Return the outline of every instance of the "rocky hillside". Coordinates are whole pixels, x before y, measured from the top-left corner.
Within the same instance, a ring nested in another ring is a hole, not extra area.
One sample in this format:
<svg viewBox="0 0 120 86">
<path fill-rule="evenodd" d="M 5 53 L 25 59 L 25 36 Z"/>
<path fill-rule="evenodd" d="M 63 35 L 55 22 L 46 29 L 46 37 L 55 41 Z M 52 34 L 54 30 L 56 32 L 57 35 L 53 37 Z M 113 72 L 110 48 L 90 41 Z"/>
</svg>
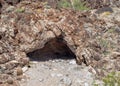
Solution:
<svg viewBox="0 0 120 86">
<path fill-rule="evenodd" d="M 108 7 L 100 8 L 95 10 L 83 11 L 77 11 L 70 9 L 55 9 L 47 6 L 44 2 L 31 0 L 15 0 L 14 2 L 11 0 L 1 0 L 0 5 L 0 41 L 0 86 L 11 85 L 19 86 L 19 83 L 17 82 L 24 71 L 23 68 L 24 66 L 29 65 L 29 58 L 33 58 L 38 57 L 36 58 L 47 59 L 60 58 L 67 59 L 63 57 L 75 58 L 78 65 L 84 65 L 92 67 L 94 69 L 94 73 L 92 69 L 91 72 L 93 73 L 101 77 L 101 76 L 105 76 L 108 72 L 115 71 L 120 71 L 120 15 L 120 9 L 116 7 Z"/>
</svg>

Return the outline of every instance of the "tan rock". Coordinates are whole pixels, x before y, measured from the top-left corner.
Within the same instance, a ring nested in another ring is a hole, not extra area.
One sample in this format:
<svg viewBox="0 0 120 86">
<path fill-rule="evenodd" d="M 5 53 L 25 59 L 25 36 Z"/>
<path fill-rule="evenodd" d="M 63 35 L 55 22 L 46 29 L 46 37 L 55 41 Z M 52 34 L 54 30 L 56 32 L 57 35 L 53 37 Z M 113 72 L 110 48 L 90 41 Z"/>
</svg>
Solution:
<svg viewBox="0 0 120 86">
<path fill-rule="evenodd" d="M 116 59 L 120 58 L 120 53 L 118 52 L 112 52 L 111 59 Z"/>
<path fill-rule="evenodd" d="M 22 69 L 23 68 L 20 67 L 16 68 L 16 72 L 17 76 L 24 74 L 23 73 Z"/>
<path fill-rule="evenodd" d="M 29 64 L 29 58 L 21 58 L 19 61 L 20 64 L 24 66 Z"/>
<path fill-rule="evenodd" d="M 13 79 L 11 78 L 10 77 L 7 81 L 8 84 L 13 84 Z"/>
<path fill-rule="evenodd" d="M 3 55 L 0 55 L 0 64 L 3 64 L 7 62 L 8 60 L 9 62 L 8 58 Z"/>
<path fill-rule="evenodd" d="M 115 30 L 110 31 L 110 29 L 114 27 L 114 29 L 119 28 L 119 23 L 120 19 L 119 18 L 120 10 L 118 9 L 115 11 L 110 15 L 104 18 L 102 18 L 98 15 L 97 17 L 94 13 L 92 14 L 91 13 L 90 11 L 86 12 L 75 11 L 67 9 L 64 9 L 58 10 L 50 8 L 51 9 L 46 9 L 44 5 L 39 2 L 34 2 L 30 0 L 26 2 L 24 0 L 16 6 L 15 7 L 16 9 L 20 9 L 23 7 L 25 8 L 23 13 L 19 13 L 19 11 L 16 11 L 12 10 L 8 13 L 6 13 L 3 9 L 3 11 L 0 15 L 1 16 L 0 23 L 0 66 L 2 66 L 9 72 L 2 71 L 3 75 L 5 73 L 9 73 L 10 70 L 16 70 L 15 72 L 18 76 L 23 74 L 22 67 L 28 64 L 29 62 L 29 57 L 34 58 L 36 57 L 41 59 L 41 57 L 48 58 L 52 57 L 56 58 L 58 55 L 61 59 L 62 56 L 59 55 L 68 56 L 72 56 L 77 59 L 76 60 L 78 64 L 82 64 L 83 63 L 87 65 L 91 65 L 94 67 L 102 67 L 106 65 L 107 69 L 113 69 L 110 67 L 113 67 L 119 69 L 119 62 L 116 62 L 116 64 L 110 64 L 109 60 L 105 60 L 102 58 L 106 58 L 104 54 L 107 49 L 111 50 L 115 47 L 114 51 L 115 50 L 119 51 L 120 47 L 119 46 L 119 42 L 120 40 L 117 40 L 120 38 L 118 32 L 116 34 Z M 113 60 L 117 60 L 119 55 L 115 55 Z M 14 3 L 15 2 L 7 0 L 8 3 Z M 115 45 L 113 46 L 109 49 L 111 43 Z M 114 43 L 110 41 L 114 39 Z M 101 40 L 103 39 L 108 39 L 106 40 Z M 92 16 L 93 14 L 94 14 L 94 17 Z M 110 33 L 109 35 L 107 34 Z"/>
</svg>

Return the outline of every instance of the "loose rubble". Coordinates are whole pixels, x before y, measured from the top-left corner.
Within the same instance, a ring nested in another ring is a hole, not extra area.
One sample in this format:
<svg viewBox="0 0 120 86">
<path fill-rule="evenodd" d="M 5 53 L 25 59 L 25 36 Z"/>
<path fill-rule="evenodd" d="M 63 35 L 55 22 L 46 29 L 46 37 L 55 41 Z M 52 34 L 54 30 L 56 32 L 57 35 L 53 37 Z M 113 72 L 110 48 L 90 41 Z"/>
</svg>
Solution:
<svg viewBox="0 0 120 86">
<path fill-rule="evenodd" d="M 76 86 L 76 83 L 84 83 L 84 86 L 88 86 L 89 82 L 91 84 L 93 77 L 86 78 L 90 74 L 92 73 L 99 76 L 105 76 L 108 72 L 115 71 L 120 71 L 120 14 L 120 9 L 115 7 L 116 8 L 110 8 L 114 11 L 106 11 L 98 9 L 89 11 L 76 11 L 68 9 L 59 9 L 47 8 L 44 3 L 37 1 L 25 0 L 18 2 L 21 0 L 16 0 L 15 3 L 11 1 L 7 0 L 7 4 L 3 1 L 5 0 L 1 0 L 0 3 L 0 86 L 5 85 L 12 84 L 12 86 L 19 86 L 18 80 L 22 80 L 23 75 L 28 68 L 24 68 L 25 66 L 29 66 L 30 63 L 29 58 L 40 57 L 48 58 L 51 57 L 57 58 L 60 54 L 61 57 L 67 55 L 73 56 L 76 61 L 76 63 L 80 65 L 84 65 L 85 69 L 86 70 L 79 68 L 76 69 L 80 70 L 75 77 L 84 75 L 86 80 L 73 80 L 71 74 L 71 79 L 67 76 L 60 73 L 56 74 L 54 73 L 50 75 L 53 77 L 55 76 L 60 77 L 64 76 L 63 78 L 59 78 L 60 80 L 59 86 L 65 86 L 63 85 L 72 86 Z M 76 73 L 75 69 L 69 70 L 73 65 L 76 65 L 74 61 L 70 61 L 67 63 L 63 61 L 65 67 L 64 71 L 67 69 L 73 73 L 69 73 L 72 74 Z M 48 63 L 44 62 L 42 66 L 40 71 L 42 71 L 42 67 L 46 72 L 53 68 L 43 65 L 46 64 L 50 65 L 47 59 Z M 47 79 L 39 78 L 39 83 L 44 81 Z M 62 66 L 61 60 L 58 60 L 59 64 L 58 68 Z M 57 60 L 55 60 L 55 65 L 57 65 Z M 56 86 L 49 81 L 52 86 Z M 43 63 L 39 61 L 38 65 Z M 34 67 L 31 71 L 36 70 Z M 92 72 L 90 73 L 87 71 L 89 70 Z M 86 69 L 88 67 L 91 69 Z"/>
<path fill-rule="evenodd" d="M 42 86 L 42 85 L 49 86 L 47 85 L 52 86 L 85 86 L 89 85 L 87 86 L 92 86 L 94 79 L 95 79 L 94 74 L 93 75 L 90 71 L 89 73 L 89 69 L 91 69 L 91 67 L 81 66 L 76 64 L 72 64 L 69 62 L 73 62 L 75 61 L 74 59 L 70 60 L 67 60 L 59 59 L 59 61 L 53 60 L 52 62 L 52 60 L 44 62 L 40 62 L 31 64 L 31 68 L 26 72 L 25 73 L 26 77 L 27 75 L 27 79 L 25 78 L 26 79 L 24 82 L 24 80 L 19 83 L 22 83 L 21 86 L 33 86 L 31 85 Z"/>
</svg>

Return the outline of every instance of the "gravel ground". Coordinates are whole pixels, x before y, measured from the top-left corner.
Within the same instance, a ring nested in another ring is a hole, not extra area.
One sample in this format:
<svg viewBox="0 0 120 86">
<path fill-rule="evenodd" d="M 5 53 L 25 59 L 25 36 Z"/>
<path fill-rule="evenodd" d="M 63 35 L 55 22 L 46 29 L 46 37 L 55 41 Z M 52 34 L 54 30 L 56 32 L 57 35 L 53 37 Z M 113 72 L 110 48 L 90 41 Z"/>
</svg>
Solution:
<svg viewBox="0 0 120 86">
<path fill-rule="evenodd" d="M 25 74 L 27 77 L 27 79 L 22 79 L 20 83 L 21 83 L 21 86 L 92 86 L 92 84 L 94 80 L 94 76 L 93 74 L 89 72 L 90 68 L 91 67 L 87 67 L 84 65 L 77 65 L 75 60 L 74 59 L 68 60 L 58 59 L 54 59 L 56 60 L 51 60 L 42 62 L 38 62 L 32 61 L 30 65 L 32 66 L 28 69 L 29 70 L 25 72 Z"/>
</svg>

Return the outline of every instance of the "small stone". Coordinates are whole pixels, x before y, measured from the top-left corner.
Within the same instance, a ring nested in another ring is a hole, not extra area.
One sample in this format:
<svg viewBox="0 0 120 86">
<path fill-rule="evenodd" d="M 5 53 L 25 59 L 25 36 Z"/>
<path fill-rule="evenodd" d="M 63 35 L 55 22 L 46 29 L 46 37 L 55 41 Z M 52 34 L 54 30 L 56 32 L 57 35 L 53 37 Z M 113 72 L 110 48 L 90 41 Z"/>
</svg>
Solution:
<svg viewBox="0 0 120 86">
<path fill-rule="evenodd" d="M 20 61 L 22 64 L 23 65 L 27 65 L 29 62 L 29 58 L 21 58 Z"/>
<path fill-rule="evenodd" d="M 15 7 L 13 6 L 9 6 L 6 10 L 6 12 L 10 12 L 14 10 Z"/>
<path fill-rule="evenodd" d="M 58 74 L 55 76 L 59 77 L 63 76 L 63 74 Z"/>
<path fill-rule="evenodd" d="M 39 79 L 40 83 L 41 82 L 45 79 Z"/>
<path fill-rule="evenodd" d="M 94 13 L 100 14 L 105 12 L 109 12 L 112 13 L 113 11 L 114 10 L 110 7 L 106 7 L 102 8 L 96 9 L 98 10 Z"/>
<path fill-rule="evenodd" d="M 89 86 L 89 84 L 87 83 L 85 83 L 84 86 Z"/>
<path fill-rule="evenodd" d="M 111 59 L 118 59 L 116 58 L 120 57 L 120 53 L 118 52 L 113 52 L 111 56 Z"/>
<path fill-rule="evenodd" d="M 5 63 L 6 68 L 11 70 L 12 69 L 18 66 L 19 63 L 17 62 L 19 61 L 13 60 L 11 61 L 9 61 L 6 65 Z"/>
<path fill-rule="evenodd" d="M 51 70 L 55 71 L 58 69 L 54 68 Z"/>
<path fill-rule="evenodd" d="M 89 65 L 89 70 L 87 70 L 93 74 L 96 74 L 96 72 L 94 68 L 90 66 Z"/>
<path fill-rule="evenodd" d="M 51 73 L 51 77 L 55 77 L 56 74 L 53 73 L 52 75 Z"/>
<path fill-rule="evenodd" d="M 77 61 L 73 60 L 68 63 L 70 64 L 76 64 L 76 62 Z"/>
<path fill-rule="evenodd" d="M 28 69 L 28 67 L 26 66 L 22 68 L 23 73 L 27 71 Z"/>
<path fill-rule="evenodd" d="M 22 80 L 23 76 L 17 76 L 16 79 L 18 80 Z"/>
<path fill-rule="evenodd" d="M 0 66 L 0 74 L 5 72 L 6 68 L 4 65 L 2 66 Z"/>
<path fill-rule="evenodd" d="M 8 84 L 13 84 L 13 79 L 11 78 L 10 77 L 7 81 Z"/>
<path fill-rule="evenodd" d="M 9 59 L 3 56 L 0 56 L 0 64 L 3 64 L 7 62 L 8 60 L 9 62 Z"/>
<path fill-rule="evenodd" d="M 67 77 L 63 77 L 60 81 L 62 83 L 66 85 L 66 86 L 70 86 L 72 83 L 71 79 Z"/>
<path fill-rule="evenodd" d="M 53 62 L 61 62 L 61 60 L 57 59 Z"/>
<path fill-rule="evenodd" d="M 18 76 L 23 74 L 23 71 L 21 67 L 18 67 L 16 70 L 17 77 Z"/>
</svg>

